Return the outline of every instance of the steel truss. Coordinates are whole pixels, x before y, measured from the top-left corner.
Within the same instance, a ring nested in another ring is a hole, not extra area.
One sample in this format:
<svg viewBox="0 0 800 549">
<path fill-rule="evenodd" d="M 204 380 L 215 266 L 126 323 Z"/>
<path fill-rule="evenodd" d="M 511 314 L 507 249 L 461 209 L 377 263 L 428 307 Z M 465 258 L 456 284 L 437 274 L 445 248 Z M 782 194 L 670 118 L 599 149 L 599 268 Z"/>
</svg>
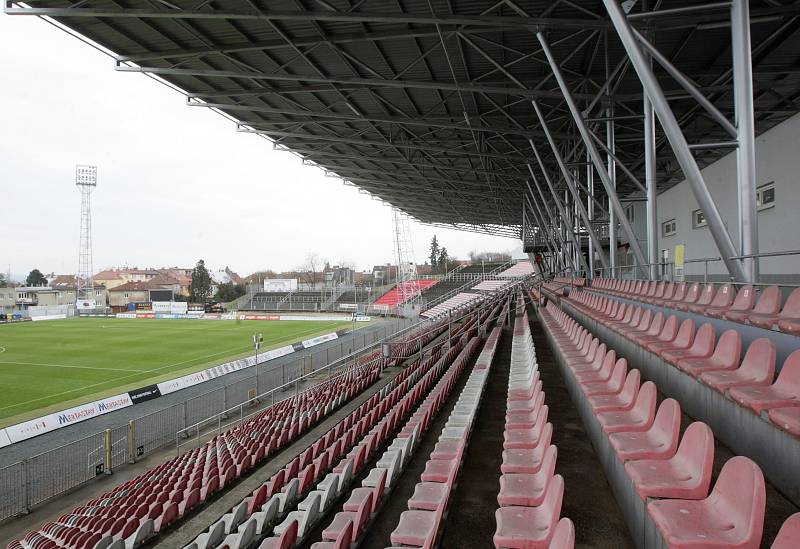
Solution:
<svg viewBox="0 0 800 549">
<path fill-rule="evenodd" d="M 237 121 L 237 130 L 264 136 L 280 147 L 426 223 L 523 239 L 524 245 L 547 255 L 554 269 L 594 272 L 596 265 L 617 268 L 619 239 L 628 244 L 644 274 L 657 277 L 657 269 L 645 266 L 658 260 L 657 194 L 686 178 L 707 219 L 711 233 L 733 279 L 757 280 L 758 262 L 750 257 L 758 252 L 753 138 L 800 110 L 800 32 L 800 1 L 734 0 L 716 2 L 644 0 L 620 5 L 619 0 L 493 2 L 397 2 L 344 0 L 233 0 L 225 2 L 149 1 L 29 0 L 23 4 L 6 0 L 5 13 L 48 17 L 113 52 L 117 71 L 152 73 L 185 93 L 189 106 L 214 109 Z M 730 236 L 699 170 L 732 151 L 737 150 L 738 233 Z M 622 205 L 638 198 L 647 201 L 647 246 L 640 247 Z"/>
</svg>

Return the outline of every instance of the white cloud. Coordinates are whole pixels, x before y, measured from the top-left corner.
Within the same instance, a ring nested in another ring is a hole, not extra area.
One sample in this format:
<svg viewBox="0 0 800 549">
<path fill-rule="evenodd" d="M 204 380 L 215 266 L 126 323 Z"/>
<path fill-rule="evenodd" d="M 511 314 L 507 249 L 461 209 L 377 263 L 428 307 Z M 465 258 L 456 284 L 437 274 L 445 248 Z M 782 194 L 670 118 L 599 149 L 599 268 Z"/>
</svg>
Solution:
<svg viewBox="0 0 800 549">
<path fill-rule="evenodd" d="M 74 185 L 74 164 L 86 163 L 99 165 L 99 184 L 93 196 L 94 258 L 95 269 L 115 265 L 191 265 L 202 256 L 212 267 L 228 265 L 242 273 L 264 268 L 287 269 L 299 266 L 310 251 L 334 262 L 345 260 L 363 268 L 393 260 L 391 216 L 389 207 L 323 174 L 320 169 L 302 165 L 298 157 L 273 150 L 270 144 L 256 135 L 237 133 L 233 123 L 206 109 L 186 107 L 183 96 L 143 75 L 115 72 L 110 58 L 43 21 L 29 17 L 1 15 L 0 20 L 0 65 L 3 75 L 0 98 L 0 271 L 10 264 L 14 272 L 26 272 L 35 266 L 44 271 L 74 272 L 77 262 L 80 200 Z M 413 224 L 412 233 L 416 259 L 422 263 L 434 232 L 453 255 L 463 257 L 470 251 L 519 249 L 519 241 Z"/>
</svg>

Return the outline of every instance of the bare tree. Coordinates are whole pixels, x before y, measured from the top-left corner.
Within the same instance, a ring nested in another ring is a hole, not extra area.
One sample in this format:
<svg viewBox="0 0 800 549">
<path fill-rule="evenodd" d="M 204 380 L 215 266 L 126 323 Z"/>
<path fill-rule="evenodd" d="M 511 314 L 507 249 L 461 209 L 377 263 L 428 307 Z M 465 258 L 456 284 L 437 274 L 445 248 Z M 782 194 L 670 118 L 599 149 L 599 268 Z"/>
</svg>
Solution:
<svg viewBox="0 0 800 549">
<path fill-rule="evenodd" d="M 299 267 L 301 281 L 308 284 L 315 284 L 318 280 L 318 275 L 319 267 L 323 262 L 320 258 L 319 254 L 315 252 L 310 252 L 306 257 L 305 263 Z"/>
</svg>

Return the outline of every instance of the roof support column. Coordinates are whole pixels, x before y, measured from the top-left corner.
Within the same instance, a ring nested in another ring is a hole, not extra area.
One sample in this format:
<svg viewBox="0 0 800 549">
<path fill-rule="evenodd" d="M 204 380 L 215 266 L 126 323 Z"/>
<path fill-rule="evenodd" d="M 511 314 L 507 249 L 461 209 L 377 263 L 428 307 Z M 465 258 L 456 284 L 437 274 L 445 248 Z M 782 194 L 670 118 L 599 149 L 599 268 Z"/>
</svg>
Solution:
<svg viewBox="0 0 800 549">
<path fill-rule="evenodd" d="M 615 28 L 659 119 L 660 123 L 693 192 L 705 216 L 712 235 L 729 272 L 736 281 L 746 281 L 746 277 L 739 261 L 732 259 L 737 253 L 717 208 L 677 121 L 653 72 L 647 63 L 634 35 L 631 27 L 617 0 L 602 0 Z M 623 216 L 623 227 L 626 220 Z"/>
<path fill-rule="evenodd" d="M 609 181 L 609 186 L 616 191 L 616 164 L 613 158 L 615 149 L 615 129 L 613 117 L 614 113 L 613 104 L 610 103 L 607 112 L 608 119 L 606 123 L 606 137 L 608 150 L 607 165 Z M 610 195 L 608 198 L 609 230 L 609 249 L 611 278 L 616 277 L 617 244 L 617 225 L 615 212 Z"/>
<path fill-rule="evenodd" d="M 602 159 L 592 138 L 570 91 L 567 87 L 560 68 L 557 64 L 543 34 L 538 31 L 537 36 L 553 73 L 559 85 L 560 89 L 597 171 L 600 176 L 612 206 L 619 217 L 621 225 L 638 264 L 643 265 L 647 262 L 627 218 L 621 204 L 604 168 Z M 604 256 L 601 256 L 603 265 L 607 266 Z M 605 0 L 615 2 L 617 0 Z"/>
<path fill-rule="evenodd" d="M 537 224 L 537 228 L 543 239 L 549 254 L 555 261 L 555 253 L 553 248 L 551 245 L 549 236 L 546 231 L 545 227 L 547 227 L 532 206 L 530 198 L 525 194 L 525 207 L 527 207 Z"/>
<path fill-rule="evenodd" d="M 594 173 L 590 164 L 590 159 L 587 152 L 587 164 L 586 168 L 587 186 L 588 191 L 587 198 L 587 207 L 590 224 L 592 224 L 594 220 Z M 593 278 L 595 270 L 595 260 L 594 241 L 589 238 L 588 251 L 588 258 L 590 278 Z"/>
<path fill-rule="evenodd" d="M 748 0 L 733 0 L 731 7 L 731 21 L 733 64 L 733 81 L 736 123 L 738 142 L 737 160 L 738 214 L 741 255 L 758 254 L 759 250 L 756 188 L 753 83 L 751 51 L 750 20 Z M 757 282 L 759 278 L 758 258 L 750 258 L 742 259 L 742 268 L 746 282 Z"/>
<path fill-rule="evenodd" d="M 608 267 L 608 263 L 602 249 L 601 244 L 589 221 L 588 214 L 581 201 L 577 190 L 575 187 L 572 175 L 567 168 L 562 156 L 550 132 L 543 115 L 537 103 L 533 100 L 532 103 L 538 117 L 541 127 L 544 132 L 552 150 L 566 184 L 573 198 L 579 214 L 583 222 L 587 229 L 590 239 L 594 241 L 595 245 L 600 251 L 599 255 L 601 263 L 604 267 Z M 540 159 L 532 139 L 528 139 L 529 143 L 536 155 L 543 172 L 544 166 Z M 580 252 L 580 245 L 575 246 Z"/>
<path fill-rule="evenodd" d="M 563 228 L 568 218 L 566 212 L 547 172 L 533 141 L 529 139 L 529 142 L 542 172 L 546 183 L 550 191 L 559 214 L 561 221 L 558 228 Z M 573 266 L 575 274 L 578 274 L 577 264 L 575 264 L 563 239 L 560 235 L 559 237 L 562 241 L 562 253 L 569 258 Z M 531 174 L 533 181 L 544 201 L 544 197 L 540 189 L 531 165 L 527 164 L 528 168 Z M 574 231 L 568 230 L 568 236 L 573 246 L 578 247 Z M 588 266 L 581 254 L 580 263 L 584 270 L 588 270 Z"/>
<path fill-rule="evenodd" d="M 644 142 L 646 197 L 647 245 L 649 269 L 649 278 L 655 281 L 658 277 L 658 231 L 657 208 L 656 175 L 655 120 L 652 104 L 645 93 L 643 97 L 644 121 Z"/>
<path fill-rule="evenodd" d="M 553 262 L 558 264 L 558 268 L 566 269 L 568 265 L 563 256 L 563 251 L 566 247 L 559 231 L 555 231 L 561 245 L 557 245 L 552 235 L 556 226 L 555 220 L 546 202 L 536 179 L 531 171 L 534 183 L 539 194 L 543 210 L 539 208 L 539 202 L 537 201 L 529 182 L 526 179 L 526 184 L 530 193 L 531 197 L 530 203 L 534 205 L 543 223 L 542 227 L 546 227 L 545 234 L 545 240 L 550 242 L 552 245 Z M 549 218 L 550 225 L 546 224 Z M 572 265 L 573 270 L 576 268 Z M 547 214 L 546 218 L 544 213 Z"/>
</svg>

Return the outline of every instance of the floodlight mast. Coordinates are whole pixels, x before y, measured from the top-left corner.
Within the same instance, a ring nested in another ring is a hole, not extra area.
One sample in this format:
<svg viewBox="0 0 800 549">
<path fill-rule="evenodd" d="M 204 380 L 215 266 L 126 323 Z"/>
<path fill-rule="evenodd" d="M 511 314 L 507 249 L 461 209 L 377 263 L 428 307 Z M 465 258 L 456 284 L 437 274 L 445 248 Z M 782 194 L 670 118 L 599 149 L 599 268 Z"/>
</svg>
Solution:
<svg viewBox="0 0 800 549">
<path fill-rule="evenodd" d="M 78 303 L 94 300 L 92 242 L 91 215 L 91 204 L 90 197 L 92 190 L 97 186 L 97 167 L 88 165 L 76 165 L 76 185 L 79 189 L 81 194 L 81 207 L 79 257 L 78 273 L 76 277 L 77 288 L 76 297 Z"/>
</svg>

